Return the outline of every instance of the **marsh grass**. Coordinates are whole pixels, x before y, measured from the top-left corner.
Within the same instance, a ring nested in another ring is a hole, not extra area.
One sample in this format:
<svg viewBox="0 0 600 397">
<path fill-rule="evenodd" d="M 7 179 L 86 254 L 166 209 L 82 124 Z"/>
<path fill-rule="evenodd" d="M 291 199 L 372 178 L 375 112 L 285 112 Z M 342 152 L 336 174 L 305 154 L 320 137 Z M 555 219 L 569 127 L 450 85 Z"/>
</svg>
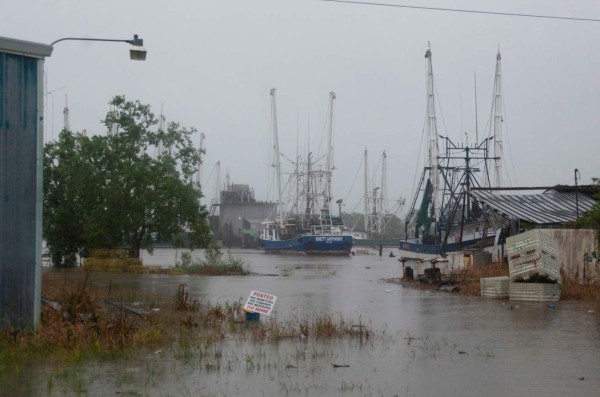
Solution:
<svg viewBox="0 0 600 397">
<path fill-rule="evenodd" d="M 181 254 L 181 259 L 177 262 L 173 268 L 166 269 L 166 273 L 171 274 L 189 274 L 213 276 L 220 275 L 248 275 L 249 271 L 245 269 L 243 261 L 234 257 L 228 251 L 227 258 L 223 258 L 221 250 L 215 245 L 211 245 L 205 252 L 205 259 L 193 259 L 190 253 L 186 252 Z"/>
<path fill-rule="evenodd" d="M 496 262 L 489 265 L 476 268 L 468 267 L 470 268 L 464 268 L 456 271 L 451 274 L 450 280 L 460 286 L 458 293 L 464 295 L 480 296 L 480 279 L 484 278 L 505 276 L 509 276 L 509 271 L 508 264 Z"/>
<path fill-rule="evenodd" d="M 600 312 L 600 283 L 596 282 L 591 282 L 583 283 L 566 276 L 562 275 L 561 295 L 560 299 L 566 301 L 580 301 L 585 303 L 592 308 Z"/>
</svg>

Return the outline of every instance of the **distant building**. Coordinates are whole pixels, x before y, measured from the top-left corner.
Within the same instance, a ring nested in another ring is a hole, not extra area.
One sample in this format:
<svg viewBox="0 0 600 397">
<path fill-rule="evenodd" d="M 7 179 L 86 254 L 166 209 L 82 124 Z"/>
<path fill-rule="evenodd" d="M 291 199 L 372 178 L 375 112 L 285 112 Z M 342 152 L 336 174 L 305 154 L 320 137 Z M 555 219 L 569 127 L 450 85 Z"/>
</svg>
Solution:
<svg viewBox="0 0 600 397">
<path fill-rule="evenodd" d="M 254 246 L 262 228 L 262 222 L 267 218 L 273 216 L 276 209 L 276 203 L 272 202 L 264 202 L 256 201 L 254 194 L 254 190 L 247 184 L 229 184 L 220 194 L 219 215 L 210 217 L 210 221 L 211 229 L 216 240 L 221 241 L 223 246 L 249 247 Z"/>
</svg>

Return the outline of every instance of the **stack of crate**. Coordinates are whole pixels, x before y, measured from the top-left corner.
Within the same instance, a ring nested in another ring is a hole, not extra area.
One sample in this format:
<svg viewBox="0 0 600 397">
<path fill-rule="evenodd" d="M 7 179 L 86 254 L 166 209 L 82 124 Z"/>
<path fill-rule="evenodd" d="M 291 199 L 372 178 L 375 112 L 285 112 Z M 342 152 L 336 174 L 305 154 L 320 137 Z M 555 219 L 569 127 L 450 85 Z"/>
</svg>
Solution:
<svg viewBox="0 0 600 397">
<path fill-rule="evenodd" d="M 560 265 L 557 254 L 552 242 L 541 230 L 535 229 L 514 236 L 508 237 L 506 242 L 508 255 L 510 281 L 509 296 L 511 300 L 544 301 L 558 301 L 560 296 Z"/>
<path fill-rule="evenodd" d="M 547 278 L 554 282 L 560 283 L 560 267 L 555 248 L 549 239 L 541 230 L 535 229 L 513 236 L 507 238 L 507 247 L 509 267 L 511 281 L 527 281 L 533 276 Z"/>
</svg>

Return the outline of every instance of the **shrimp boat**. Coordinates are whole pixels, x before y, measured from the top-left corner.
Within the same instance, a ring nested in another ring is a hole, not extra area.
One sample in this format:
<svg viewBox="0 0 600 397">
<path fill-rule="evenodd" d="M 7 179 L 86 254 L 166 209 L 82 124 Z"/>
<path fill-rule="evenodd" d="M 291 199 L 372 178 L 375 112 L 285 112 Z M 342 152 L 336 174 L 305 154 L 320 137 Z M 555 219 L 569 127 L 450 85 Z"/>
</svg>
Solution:
<svg viewBox="0 0 600 397">
<path fill-rule="evenodd" d="M 437 130 L 432 61 L 432 54 L 430 48 L 425 53 L 427 72 L 427 97 L 426 130 L 428 141 L 428 164 L 424 167 L 405 222 L 406 238 L 402 239 L 399 244 L 401 258 L 424 260 L 433 260 L 452 252 L 463 251 L 480 250 L 494 245 L 496 232 L 492 231 L 491 217 L 479 202 L 468 194 L 471 188 L 486 187 L 500 187 L 502 140 L 501 54 L 497 52 L 493 101 L 489 134 L 481 141 L 473 143 L 468 142 L 457 144 L 449 138 L 439 135 Z M 416 207 L 420 197 L 420 206 Z"/>
<path fill-rule="evenodd" d="M 280 254 L 323 255 L 337 255 L 346 256 L 351 253 L 353 240 L 351 235 L 346 232 L 341 217 L 334 217 L 330 211 L 331 199 L 331 185 L 333 166 L 332 139 L 333 127 L 333 110 L 335 99 L 335 93 L 330 92 L 329 111 L 328 148 L 324 156 L 325 164 L 322 163 L 323 158 L 313 159 L 313 154 L 309 153 L 305 162 L 297 158 L 295 170 L 291 175 L 290 180 L 294 181 L 295 190 L 289 208 L 285 208 L 283 201 L 283 194 L 281 182 L 281 168 L 278 136 L 275 98 L 276 90 L 272 89 L 270 94 L 272 107 L 272 121 L 274 140 L 274 155 L 278 194 L 276 218 L 263 221 L 263 229 L 259 242 L 265 253 Z"/>
</svg>

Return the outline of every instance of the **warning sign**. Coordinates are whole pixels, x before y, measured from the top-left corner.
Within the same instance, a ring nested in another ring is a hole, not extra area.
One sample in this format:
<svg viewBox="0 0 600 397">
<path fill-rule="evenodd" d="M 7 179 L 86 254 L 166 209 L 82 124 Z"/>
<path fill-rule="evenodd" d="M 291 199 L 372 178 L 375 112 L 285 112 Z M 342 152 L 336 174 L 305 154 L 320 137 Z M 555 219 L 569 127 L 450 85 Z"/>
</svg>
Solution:
<svg viewBox="0 0 600 397">
<path fill-rule="evenodd" d="M 243 308 L 249 311 L 267 315 L 270 315 L 275 303 L 277 297 L 273 295 L 253 290 L 250 294 L 249 298 Z"/>
</svg>

